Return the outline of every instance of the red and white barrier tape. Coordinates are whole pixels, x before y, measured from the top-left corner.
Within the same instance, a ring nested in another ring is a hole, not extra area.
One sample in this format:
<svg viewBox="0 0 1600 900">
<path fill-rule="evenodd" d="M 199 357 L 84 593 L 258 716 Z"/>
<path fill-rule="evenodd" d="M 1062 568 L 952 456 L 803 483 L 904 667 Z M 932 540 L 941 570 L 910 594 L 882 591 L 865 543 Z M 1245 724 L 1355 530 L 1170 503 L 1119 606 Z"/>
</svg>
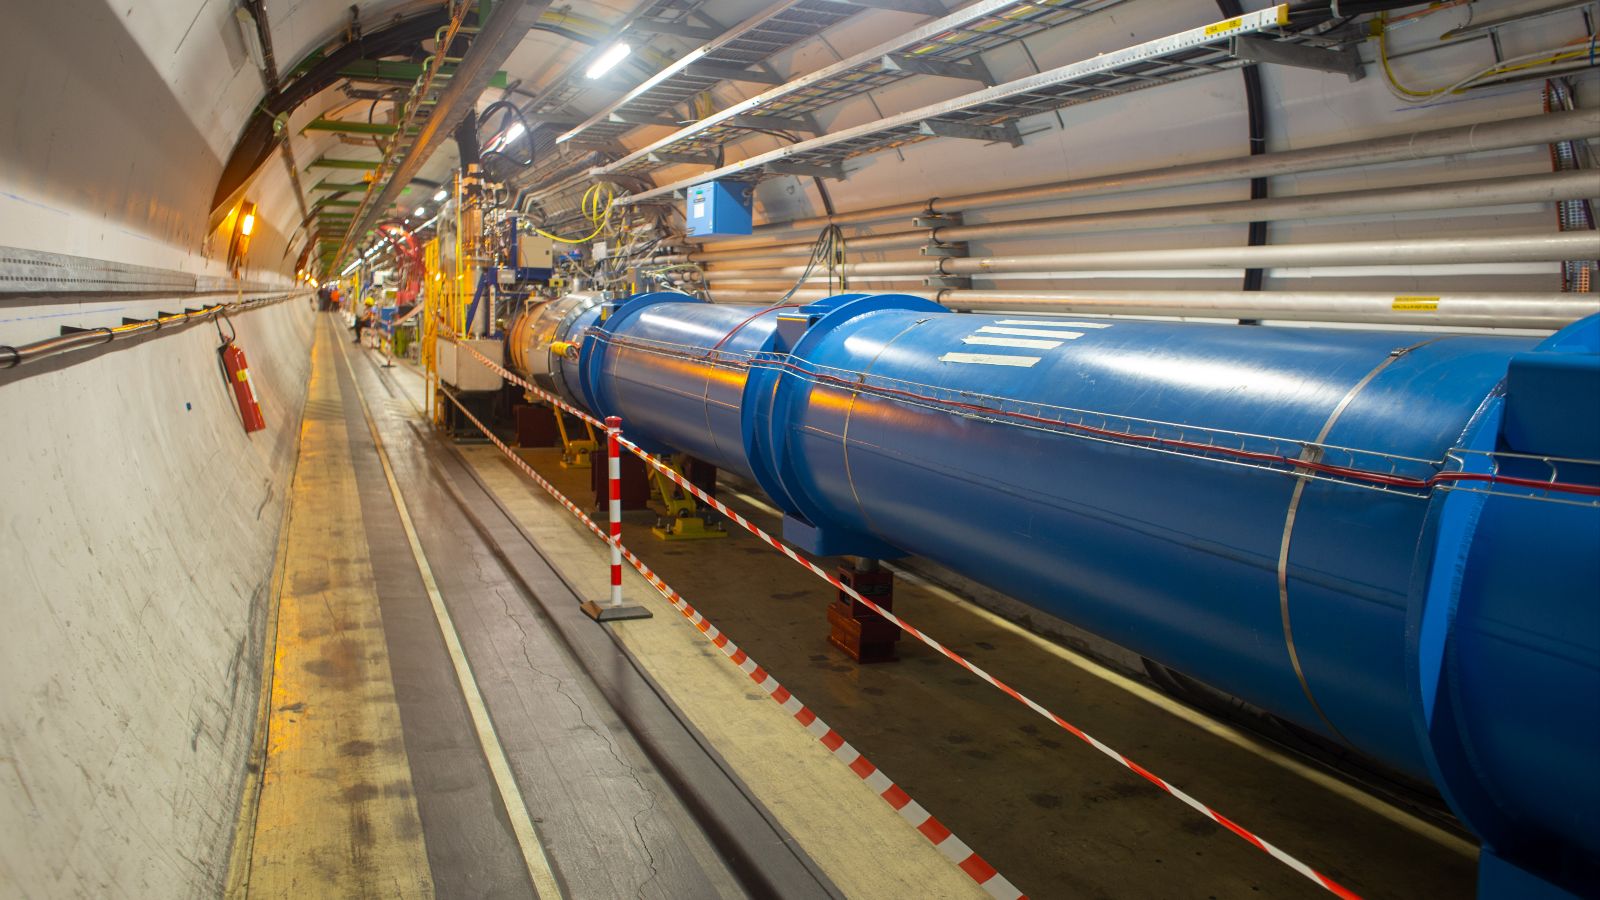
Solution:
<svg viewBox="0 0 1600 900">
<path fill-rule="evenodd" d="M 694 608 L 643 561 L 620 543 L 613 526 L 611 535 L 495 435 L 454 397 L 446 393 L 451 402 L 515 465 L 600 538 L 611 545 L 614 560 L 619 552 L 672 606 L 800 725 L 863 781 L 956 866 L 996 900 L 1027 900 L 1025 895 L 837 733 Z M 620 583 L 620 567 L 613 567 L 613 585 Z M 614 428 L 610 432 L 612 439 L 627 447 Z"/>
<path fill-rule="evenodd" d="M 775 549 L 910 635 L 1105 755 L 1319 886 L 1346 900 L 1359 900 L 1359 895 L 1271 843 L 1266 841 L 1067 721 L 841 582 L 836 575 L 823 569 L 686 479 L 669 465 L 623 437 L 619 443 L 679 486 Z M 480 361 L 509 381 L 525 388 L 535 395 L 594 423 L 598 421 L 493 362 L 471 347 L 466 347 Z M 642 562 L 634 564 L 643 574 Z M 624 550 L 631 562 L 637 559 Z"/>
<path fill-rule="evenodd" d="M 678 485 L 775 549 L 915 638 L 1107 756 L 1323 888 L 1348 900 L 1357 900 L 1358 895 L 1279 848 L 1252 833 L 1057 715 L 843 583 L 836 575 L 825 570 L 686 479 L 666 463 L 624 438 L 621 444 Z"/>
</svg>

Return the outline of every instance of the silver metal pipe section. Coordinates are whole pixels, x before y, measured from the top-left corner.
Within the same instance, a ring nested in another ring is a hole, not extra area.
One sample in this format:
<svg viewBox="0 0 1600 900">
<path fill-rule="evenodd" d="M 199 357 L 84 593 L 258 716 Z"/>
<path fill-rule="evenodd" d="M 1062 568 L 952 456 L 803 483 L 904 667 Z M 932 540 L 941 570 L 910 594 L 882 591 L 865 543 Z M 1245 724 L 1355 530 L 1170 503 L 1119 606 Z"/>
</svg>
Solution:
<svg viewBox="0 0 1600 900">
<path fill-rule="evenodd" d="M 1574 140 L 1593 139 L 1600 131 L 1600 109 L 1587 109 L 1307 148 L 1170 167 L 1161 169 L 1063 181 L 1043 185 L 988 191 L 884 206 L 863 210 L 766 224 L 755 228 L 754 235 L 863 223 L 936 212 L 1026 204 L 1075 197 L 1097 196 L 1329 170 L 1356 166 L 1438 158 Z M 722 245 L 731 248 L 750 244 L 749 239 Z"/>
<path fill-rule="evenodd" d="M 993 239 L 1194 227 L 1292 219 L 1315 219 L 1556 202 L 1600 197 L 1600 179 L 1591 171 L 1569 171 L 1523 176 L 1266 199 L 1197 204 L 914 230 L 847 239 L 848 250 L 873 251 L 919 247 L 934 241 L 948 243 Z M 740 249 L 691 252 L 688 261 L 720 262 L 773 259 L 773 265 L 782 265 L 781 256 L 809 256 L 814 243 L 806 241 Z"/>
<path fill-rule="evenodd" d="M 994 257 L 926 259 L 845 264 L 841 271 L 848 276 L 893 275 L 982 275 L 992 273 L 1045 273 L 1079 271 L 1137 271 L 1157 269 L 1264 268 L 1299 266 L 1364 266 L 1449 264 L 1495 262 L 1561 262 L 1571 259 L 1600 259 L 1600 233 L 1591 231 L 1547 234 L 1439 238 L 1285 245 L 1090 252 Z M 776 269 L 712 269 L 709 278 L 801 276 L 807 267 L 797 264 Z"/>
<path fill-rule="evenodd" d="M 1079 314 L 1170 316 L 1233 319 L 1259 319 L 1417 326 L 1486 327 L 1556 330 L 1600 310 L 1600 295 L 1556 293 L 1449 293 L 1425 296 L 1397 296 L 1391 293 L 1365 292 L 1123 291 L 1023 291 L 948 289 L 931 291 L 924 289 L 893 292 L 934 300 L 959 311 L 997 310 Z M 715 290 L 711 296 L 719 302 L 771 302 L 775 295 L 769 290 Z M 819 300 L 836 293 L 821 289 L 802 289 L 791 299 L 799 301 Z"/>
</svg>

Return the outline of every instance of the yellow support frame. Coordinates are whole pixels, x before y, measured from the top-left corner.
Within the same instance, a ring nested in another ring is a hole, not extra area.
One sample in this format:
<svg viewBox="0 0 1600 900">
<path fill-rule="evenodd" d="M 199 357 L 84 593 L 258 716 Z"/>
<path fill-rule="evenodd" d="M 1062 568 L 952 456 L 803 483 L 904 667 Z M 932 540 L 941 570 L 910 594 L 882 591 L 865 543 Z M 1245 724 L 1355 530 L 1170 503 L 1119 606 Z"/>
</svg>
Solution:
<svg viewBox="0 0 1600 900">
<path fill-rule="evenodd" d="M 443 411 L 437 401 L 436 392 L 438 385 L 436 342 L 439 334 L 438 326 L 448 290 L 440 265 L 440 251 L 438 238 L 428 240 L 424 246 L 423 300 L 424 304 L 421 345 L 419 355 L 425 374 L 425 410 L 430 420 L 436 425 L 442 423 Z"/>
<path fill-rule="evenodd" d="M 673 541 L 700 540 L 726 538 L 728 533 L 719 521 L 709 525 L 700 513 L 700 505 L 693 496 L 684 491 L 657 469 L 651 466 L 650 471 L 658 499 L 665 505 L 666 513 L 651 530 L 658 539 Z M 670 465 L 681 476 L 688 478 L 684 456 L 680 454 L 671 458 Z"/>
</svg>

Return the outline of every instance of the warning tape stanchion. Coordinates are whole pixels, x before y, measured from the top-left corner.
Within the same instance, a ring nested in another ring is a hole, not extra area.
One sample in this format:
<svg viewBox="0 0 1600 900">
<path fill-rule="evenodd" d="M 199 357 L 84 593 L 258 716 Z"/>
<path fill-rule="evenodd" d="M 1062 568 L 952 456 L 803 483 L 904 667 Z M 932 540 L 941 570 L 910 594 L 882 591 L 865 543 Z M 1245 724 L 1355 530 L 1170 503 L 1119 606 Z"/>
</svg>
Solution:
<svg viewBox="0 0 1600 900">
<path fill-rule="evenodd" d="M 916 639 L 1119 764 L 1322 888 L 1346 900 L 1359 900 L 1359 895 L 1280 848 L 1249 831 L 1033 700 L 842 582 L 835 574 L 828 572 L 691 482 L 663 461 L 624 438 L 620 444 L 671 481 L 809 571 Z M 467 348 L 482 362 L 503 377 L 542 398 L 591 421 L 597 420 L 533 385 L 473 349 Z"/>
<path fill-rule="evenodd" d="M 685 619 L 813 737 L 931 843 L 947 859 L 996 900 L 1025 900 L 1027 896 L 865 757 L 706 618 L 646 564 L 527 463 L 450 394 L 444 395 L 520 470 L 640 573 Z"/>
<path fill-rule="evenodd" d="M 606 603 L 590 600 L 581 604 L 584 613 L 599 622 L 632 619 L 648 618 L 652 615 L 649 610 L 641 606 L 623 604 L 622 565 L 623 560 L 620 461 L 622 419 L 609 416 L 604 422 L 607 444 L 608 488 L 608 527 L 607 541 L 610 546 L 610 593 Z"/>
</svg>

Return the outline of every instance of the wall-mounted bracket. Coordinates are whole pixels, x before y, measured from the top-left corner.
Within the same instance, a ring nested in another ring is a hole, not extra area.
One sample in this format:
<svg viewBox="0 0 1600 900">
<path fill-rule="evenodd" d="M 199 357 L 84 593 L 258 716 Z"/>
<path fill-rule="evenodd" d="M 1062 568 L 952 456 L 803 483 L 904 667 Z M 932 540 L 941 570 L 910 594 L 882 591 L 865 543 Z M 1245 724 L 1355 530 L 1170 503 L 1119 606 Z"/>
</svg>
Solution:
<svg viewBox="0 0 1600 900">
<path fill-rule="evenodd" d="M 958 61 L 931 59 L 922 59 L 906 54 L 895 53 L 884 55 L 879 63 L 886 71 L 926 75 L 976 81 L 986 86 L 992 86 L 997 83 L 987 67 L 978 56 L 974 56 Z"/>
<path fill-rule="evenodd" d="M 968 244 L 964 242 L 950 243 L 941 243 L 935 240 L 920 248 L 921 255 L 926 257 L 943 258 L 964 258 L 968 256 Z"/>
<path fill-rule="evenodd" d="M 657 21 L 647 18 L 639 18 L 628 24 L 628 30 L 649 34 L 663 34 L 703 41 L 709 41 L 720 37 L 724 31 L 720 29 L 683 23 Z"/>
<path fill-rule="evenodd" d="M 791 117 L 751 114 L 732 116 L 726 121 L 730 127 L 795 131 L 811 134 L 821 134 L 822 130 L 811 116 Z"/>
<path fill-rule="evenodd" d="M 1014 147 L 1021 146 L 1022 138 L 1015 124 L 1009 121 L 998 125 L 976 125 L 930 119 L 919 122 L 919 130 L 922 134 L 940 137 L 956 138 L 1009 144 Z"/>
<path fill-rule="evenodd" d="M 807 177 L 818 177 L 843 180 L 845 176 L 842 164 L 824 164 L 789 162 L 775 162 L 767 166 L 768 170 L 777 174 Z"/>
<path fill-rule="evenodd" d="M 710 156 L 697 154 L 662 152 L 651 155 L 652 159 L 662 163 L 716 166 L 716 160 Z"/>
<path fill-rule="evenodd" d="M 773 73 L 738 66 L 708 62 L 696 62 L 686 68 L 685 73 L 692 76 L 712 78 L 728 81 L 736 81 L 772 85 L 783 84 L 787 80 Z"/>
<path fill-rule="evenodd" d="M 1260 63 L 1283 65 L 1346 75 L 1351 82 L 1359 81 L 1366 75 L 1355 44 L 1334 48 L 1285 43 L 1257 37 L 1239 36 L 1230 39 L 1230 52 L 1235 58 Z"/>
<path fill-rule="evenodd" d="M 875 9 L 882 9 L 928 16 L 939 16 L 944 15 L 946 11 L 942 5 L 934 0 L 843 0 L 852 5 Z"/>
<path fill-rule="evenodd" d="M 615 123 L 646 126 L 651 125 L 679 128 L 683 123 L 671 117 L 661 116 L 619 110 L 611 112 L 608 116 L 608 121 Z"/>
</svg>

